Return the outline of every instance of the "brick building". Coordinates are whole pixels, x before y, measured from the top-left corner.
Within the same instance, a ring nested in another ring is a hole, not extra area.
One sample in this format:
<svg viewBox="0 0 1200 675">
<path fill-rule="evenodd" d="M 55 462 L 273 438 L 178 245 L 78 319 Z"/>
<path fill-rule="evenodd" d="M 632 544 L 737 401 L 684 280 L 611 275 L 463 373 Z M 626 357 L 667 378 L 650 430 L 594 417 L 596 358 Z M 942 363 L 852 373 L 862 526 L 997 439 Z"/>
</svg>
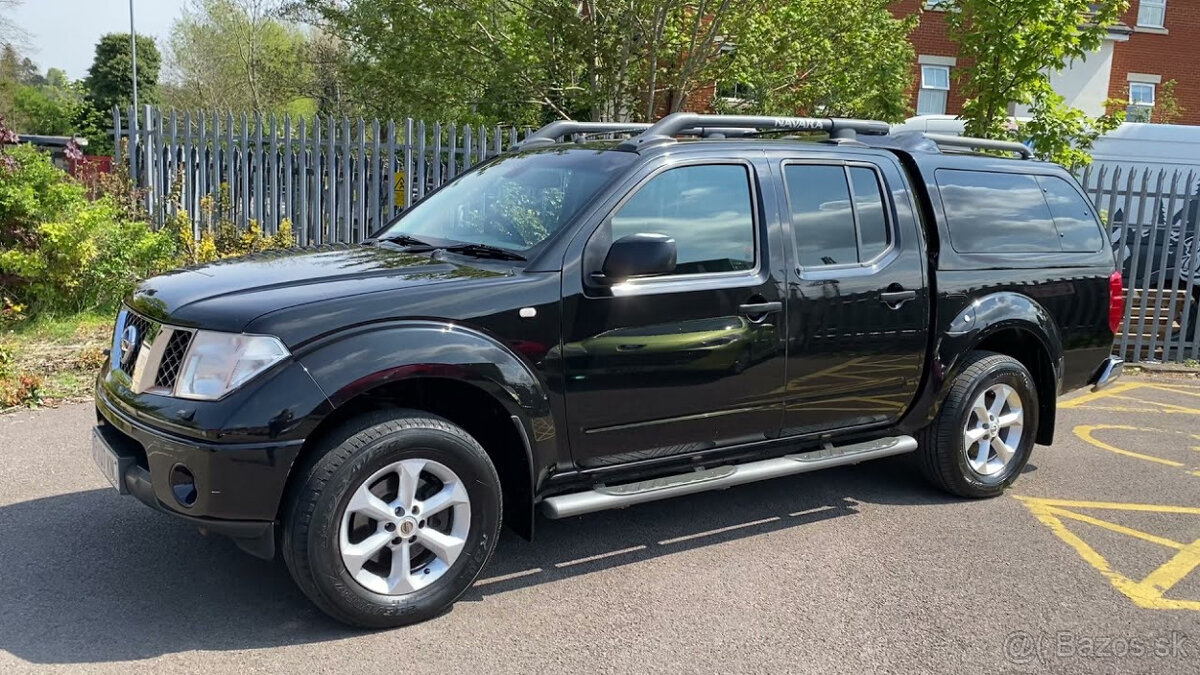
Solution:
<svg viewBox="0 0 1200 675">
<path fill-rule="evenodd" d="M 1200 124 L 1200 0 L 1131 0 L 1131 7 L 1121 22 L 1111 28 L 1102 47 L 1084 61 L 1072 63 L 1067 69 L 1052 76 L 1052 83 L 1068 104 L 1094 115 L 1102 114 L 1106 99 L 1129 100 L 1131 120 L 1148 118 L 1164 82 L 1176 81 L 1175 96 L 1184 114 L 1174 122 L 1184 124 Z M 914 87 L 912 105 L 918 114 L 958 114 L 963 98 L 951 74 L 960 66 L 955 47 L 947 38 L 945 16 L 936 6 L 953 0 L 898 0 L 892 7 L 896 15 L 907 15 L 926 7 L 921 24 L 911 37 L 917 53 L 917 61 L 914 65 Z"/>
</svg>

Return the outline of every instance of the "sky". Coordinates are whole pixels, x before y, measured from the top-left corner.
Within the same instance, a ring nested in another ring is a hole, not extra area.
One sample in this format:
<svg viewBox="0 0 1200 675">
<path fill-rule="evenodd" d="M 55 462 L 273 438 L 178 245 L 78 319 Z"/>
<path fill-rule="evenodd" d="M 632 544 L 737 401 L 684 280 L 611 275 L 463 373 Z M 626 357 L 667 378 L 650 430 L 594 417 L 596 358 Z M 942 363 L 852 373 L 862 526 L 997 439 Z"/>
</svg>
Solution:
<svg viewBox="0 0 1200 675">
<path fill-rule="evenodd" d="M 95 44 L 103 34 L 115 32 L 129 33 L 129 0 L 25 0 L 13 13 L 14 22 L 29 34 L 27 47 L 21 51 L 38 64 L 43 72 L 50 67 L 62 68 L 72 80 L 84 77 L 93 60 Z M 187 0 L 134 0 L 136 29 L 139 34 L 153 36 L 162 48 L 173 20 L 180 15 Z"/>
</svg>

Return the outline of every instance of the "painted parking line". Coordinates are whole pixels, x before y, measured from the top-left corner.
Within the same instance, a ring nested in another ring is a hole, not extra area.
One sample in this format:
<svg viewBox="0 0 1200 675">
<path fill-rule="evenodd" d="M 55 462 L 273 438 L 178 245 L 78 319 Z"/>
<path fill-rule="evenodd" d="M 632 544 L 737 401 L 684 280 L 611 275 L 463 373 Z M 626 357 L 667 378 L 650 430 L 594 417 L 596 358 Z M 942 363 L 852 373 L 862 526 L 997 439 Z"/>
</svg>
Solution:
<svg viewBox="0 0 1200 675">
<path fill-rule="evenodd" d="M 1200 476 L 1200 467 L 1196 466 L 1189 467 L 1187 463 L 1121 448 L 1108 442 L 1096 438 L 1096 433 L 1115 430 L 1122 431 L 1134 431 L 1144 434 L 1164 434 L 1177 437 L 1183 437 L 1187 439 L 1184 443 L 1200 439 L 1200 434 L 1189 434 L 1185 432 L 1111 424 L 1099 424 L 1097 425 L 1078 425 L 1073 430 L 1074 434 L 1082 440 L 1094 447 L 1117 454 L 1170 467 L 1185 469 L 1189 475 Z M 1191 450 L 1197 450 L 1196 446 Z"/>
<path fill-rule="evenodd" d="M 1159 401 L 1149 397 L 1156 392 L 1161 392 L 1200 398 L 1200 391 L 1185 385 L 1166 385 L 1155 383 L 1131 381 L 1120 383 L 1097 392 L 1092 392 L 1058 403 L 1059 409 L 1081 409 L 1118 412 L 1143 412 L 1170 414 L 1200 415 L 1200 408 Z"/>
<path fill-rule="evenodd" d="M 1098 571 L 1119 591 L 1141 608 L 1200 611 L 1200 600 L 1174 597 L 1169 598 L 1165 595 L 1200 566 L 1200 537 L 1188 543 L 1133 528 L 1082 511 L 1145 512 L 1174 515 L 1192 520 L 1190 529 L 1200 535 L 1200 508 L 1177 506 L 1051 499 L 1016 496 L 1036 518 L 1078 553 L 1082 559 Z M 1139 581 L 1120 572 L 1090 544 L 1067 526 L 1067 522 L 1080 522 L 1099 527 L 1111 532 L 1159 545 L 1174 552 L 1170 559 Z"/>
</svg>

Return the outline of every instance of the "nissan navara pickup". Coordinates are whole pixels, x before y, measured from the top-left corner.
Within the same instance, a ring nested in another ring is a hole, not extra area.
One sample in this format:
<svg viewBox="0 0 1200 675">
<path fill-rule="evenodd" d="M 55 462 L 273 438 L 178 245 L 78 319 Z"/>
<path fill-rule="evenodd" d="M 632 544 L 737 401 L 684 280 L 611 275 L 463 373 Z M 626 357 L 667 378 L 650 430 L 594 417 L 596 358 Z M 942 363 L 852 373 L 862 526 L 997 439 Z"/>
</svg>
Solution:
<svg viewBox="0 0 1200 675">
<path fill-rule="evenodd" d="M 117 316 L 111 353 L 97 380 L 93 456 L 117 490 L 268 559 L 280 552 L 298 586 L 321 610 L 349 625 L 389 628 L 441 613 L 471 586 L 494 551 L 502 524 L 532 538 L 536 515 L 563 518 L 910 452 L 931 484 L 961 498 L 997 497 L 1019 476 L 1034 447 L 1054 441 L 1057 396 L 1074 389 L 1105 386 L 1121 375 L 1122 362 L 1110 355 L 1123 308 L 1122 281 L 1098 215 L 1067 169 L 1036 161 L 1022 144 L 888 132 L 886 123 L 861 120 L 672 114 L 652 125 L 557 122 L 436 190 L 361 243 L 267 252 L 161 275 L 140 284 Z"/>
</svg>

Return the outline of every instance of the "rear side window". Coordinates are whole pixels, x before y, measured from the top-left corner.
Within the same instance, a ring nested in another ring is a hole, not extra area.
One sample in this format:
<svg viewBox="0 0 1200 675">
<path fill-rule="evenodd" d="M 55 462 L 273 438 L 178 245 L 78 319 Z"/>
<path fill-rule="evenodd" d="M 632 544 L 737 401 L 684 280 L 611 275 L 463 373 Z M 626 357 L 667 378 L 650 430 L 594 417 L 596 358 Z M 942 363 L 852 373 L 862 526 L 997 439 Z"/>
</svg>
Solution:
<svg viewBox="0 0 1200 675">
<path fill-rule="evenodd" d="M 935 172 L 953 247 L 958 253 L 1022 253 L 1059 252 L 1061 248 L 1055 222 L 1037 178 L 1029 175 L 941 169 Z"/>
<path fill-rule="evenodd" d="M 891 240 L 885 206 L 877 172 L 871 168 L 857 166 L 790 164 L 783 167 L 793 226 L 793 234 L 799 265 L 806 268 L 865 263 L 879 256 L 890 246 Z"/>
<path fill-rule="evenodd" d="M 1039 181 L 1060 237 L 1062 250 L 1068 252 L 1097 252 L 1104 246 L 1104 239 L 1099 224 L 1090 205 L 1069 182 L 1057 176 L 1038 176 Z"/>
</svg>

